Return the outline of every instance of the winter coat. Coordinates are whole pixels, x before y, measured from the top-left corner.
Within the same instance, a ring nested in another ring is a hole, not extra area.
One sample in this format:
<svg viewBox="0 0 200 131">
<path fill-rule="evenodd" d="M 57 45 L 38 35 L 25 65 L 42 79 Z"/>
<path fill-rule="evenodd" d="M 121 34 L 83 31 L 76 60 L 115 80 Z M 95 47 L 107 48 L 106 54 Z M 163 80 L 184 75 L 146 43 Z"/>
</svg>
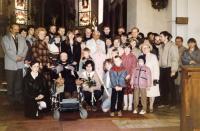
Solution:
<svg viewBox="0 0 200 131">
<path fill-rule="evenodd" d="M 25 116 L 30 117 L 35 117 L 37 112 L 38 108 L 37 100 L 35 100 L 36 97 L 41 94 L 45 96 L 44 97 L 42 100 L 48 103 L 49 99 L 49 93 L 47 85 L 47 82 L 44 77 L 40 74 L 34 79 L 31 74 L 30 71 L 24 78 L 24 109 Z"/>
<path fill-rule="evenodd" d="M 128 73 L 127 72 L 123 66 L 117 67 L 118 66 L 113 66 L 111 69 L 110 73 L 111 87 L 114 88 L 117 86 L 119 86 L 123 88 L 127 87 L 126 82 L 126 80 L 125 80 Z"/>
<path fill-rule="evenodd" d="M 137 60 L 135 56 L 136 55 L 134 55 L 131 53 L 127 55 L 124 53 L 122 56 L 122 63 L 128 73 L 128 75 L 132 75 L 132 71 L 136 68 L 137 64 Z"/>
<path fill-rule="evenodd" d="M 151 82 L 152 83 L 151 73 L 150 69 L 146 66 L 145 65 L 143 66 L 137 66 L 133 72 L 132 75 L 130 83 L 132 88 L 147 88 L 152 86 Z"/>
</svg>

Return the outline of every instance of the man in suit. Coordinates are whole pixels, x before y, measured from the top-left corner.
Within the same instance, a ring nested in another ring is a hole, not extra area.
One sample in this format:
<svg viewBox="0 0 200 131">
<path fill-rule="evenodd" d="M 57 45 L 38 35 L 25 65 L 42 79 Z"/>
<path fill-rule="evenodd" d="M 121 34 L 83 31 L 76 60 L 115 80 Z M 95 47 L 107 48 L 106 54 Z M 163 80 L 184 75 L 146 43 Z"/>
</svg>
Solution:
<svg viewBox="0 0 200 131">
<path fill-rule="evenodd" d="M 18 34 L 19 30 L 19 25 L 15 24 L 12 24 L 9 29 L 9 33 L 4 36 L 3 36 L 1 44 L 4 52 L 5 53 L 4 57 L 5 67 L 6 79 L 8 86 L 8 98 L 10 103 L 13 104 L 22 104 L 23 102 L 22 95 L 22 91 L 23 83 L 22 85 L 23 79 L 23 72 L 22 70 L 24 66 L 24 59 L 25 59 L 28 48 L 26 44 L 26 42 L 25 38 Z"/>
</svg>

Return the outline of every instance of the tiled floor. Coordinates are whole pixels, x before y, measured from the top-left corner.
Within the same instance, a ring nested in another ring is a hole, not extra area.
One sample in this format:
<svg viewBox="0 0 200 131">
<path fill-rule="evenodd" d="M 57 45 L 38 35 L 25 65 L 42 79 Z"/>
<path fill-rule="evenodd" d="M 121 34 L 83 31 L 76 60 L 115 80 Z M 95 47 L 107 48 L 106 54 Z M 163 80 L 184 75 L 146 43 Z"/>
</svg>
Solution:
<svg viewBox="0 0 200 131">
<path fill-rule="evenodd" d="M 156 110 L 155 114 L 147 114 L 143 116 L 139 115 L 135 115 L 129 112 L 124 112 L 122 118 L 115 117 L 111 118 L 108 113 L 102 113 L 101 111 L 95 112 L 89 112 L 89 117 L 85 120 L 80 120 L 78 112 L 69 112 L 61 114 L 61 120 L 57 121 L 53 119 L 51 113 L 46 113 L 41 120 L 32 120 L 24 118 L 23 111 L 19 109 L 17 111 L 15 107 L 7 105 L 7 103 L 5 95 L 0 94 L 0 131 L 179 131 L 179 109 L 172 110 L 166 109 L 168 108 Z"/>
</svg>

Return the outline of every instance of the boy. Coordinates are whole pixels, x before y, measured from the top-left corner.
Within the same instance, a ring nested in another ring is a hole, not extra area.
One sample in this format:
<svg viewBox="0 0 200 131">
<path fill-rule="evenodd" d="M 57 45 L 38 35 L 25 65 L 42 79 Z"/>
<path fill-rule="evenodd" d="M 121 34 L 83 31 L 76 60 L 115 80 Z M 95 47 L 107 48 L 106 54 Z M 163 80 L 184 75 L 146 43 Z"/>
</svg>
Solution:
<svg viewBox="0 0 200 131">
<path fill-rule="evenodd" d="M 111 70 L 110 73 L 111 85 L 112 89 L 111 102 L 111 111 L 110 116 L 112 116 L 113 117 L 116 110 L 118 112 L 118 116 L 122 116 L 122 111 L 123 95 L 123 90 L 126 86 L 126 80 L 125 80 L 127 75 L 127 71 L 125 69 L 122 65 L 122 61 L 120 56 L 115 56 L 114 59 L 114 65 Z M 117 102 L 117 109 L 115 109 L 115 106 Z"/>
</svg>

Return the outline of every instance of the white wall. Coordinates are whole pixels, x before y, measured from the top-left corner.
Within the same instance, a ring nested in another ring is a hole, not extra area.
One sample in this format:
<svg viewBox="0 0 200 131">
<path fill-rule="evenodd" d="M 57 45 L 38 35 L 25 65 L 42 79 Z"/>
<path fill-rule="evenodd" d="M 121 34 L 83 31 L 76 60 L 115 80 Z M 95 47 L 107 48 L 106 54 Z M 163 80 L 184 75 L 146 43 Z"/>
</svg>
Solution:
<svg viewBox="0 0 200 131">
<path fill-rule="evenodd" d="M 189 18 L 188 29 L 188 38 L 193 37 L 197 40 L 198 45 L 200 48 L 200 20 L 199 22 L 200 16 L 200 0 L 188 0 L 188 14 Z"/>
<path fill-rule="evenodd" d="M 154 9 L 153 8 L 151 5 L 151 1 L 149 0 L 134 0 L 132 1 L 136 1 L 136 5 L 132 6 L 132 5 L 134 2 L 131 2 L 132 0 L 128 0 L 128 4 L 127 8 L 128 8 L 128 21 L 127 25 L 129 31 L 131 28 L 131 27 L 135 26 L 139 27 L 140 31 L 146 34 L 147 33 L 153 31 L 151 32 L 155 32 L 159 33 L 164 30 L 171 31 L 171 7 L 169 6 L 165 9 L 159 11 Z M 131 18 L 129 16 L 130 12 L 136 13 L 137 14 L 132 16 L 136 16 L 136 18 Z M 133 7 L 136 7 L 136 12 L 134 11 Z M 132 22 L 131 24 L 129 21 L 130 19 Z M 169 4 L 170 6 L 170 1 L 172 0 L 169 0 Z M 135 19 L 136 22 L 133 21 L 133 19 Z"/>
<path fill-rule="evenodd" d="M 157 32 L 158 33 L 164 30 L 171 32 L 174 38 L 178 35 L 183 37 L 186 45 L 188 39 L 193 36 L 197 41 L 200 48 L 200 21 L 199 23 L 200 15 L 200 0 L 169 0 L 168 7 L 164 9 L 159 11 L 152 8 L 150 0 L 128 0 L 127 4 L 127 12 L 128 10 L 127 19 L 127 28 L 128 32 L 131 28 L 131 27 L 135 26 L 139 27 L 141 32 L 145 33 L 145 34 L 151 31 L 153 32 Z M 186 17 L 190 18 L 188 24 L 176 24 L 175 21 L 176 17 Z"/>
</svg>

